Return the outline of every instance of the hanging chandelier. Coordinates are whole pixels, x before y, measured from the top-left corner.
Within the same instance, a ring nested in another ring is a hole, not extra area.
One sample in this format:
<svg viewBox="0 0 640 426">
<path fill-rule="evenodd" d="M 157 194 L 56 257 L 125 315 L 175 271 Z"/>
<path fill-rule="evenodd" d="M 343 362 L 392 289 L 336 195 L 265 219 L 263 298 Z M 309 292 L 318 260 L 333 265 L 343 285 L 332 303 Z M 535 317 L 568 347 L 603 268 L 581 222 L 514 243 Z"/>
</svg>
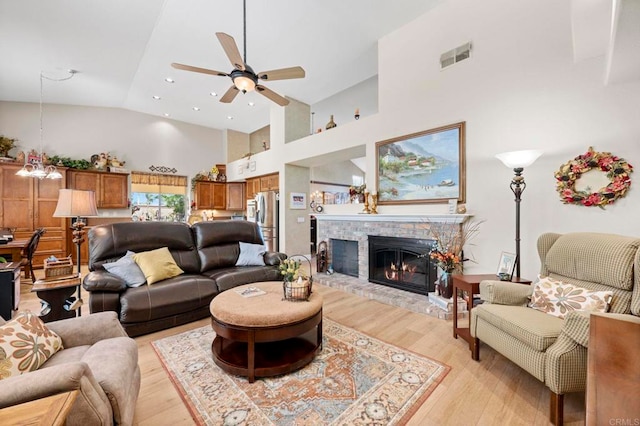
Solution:
<svg viewBox="0 0 640 426">
<path fill-rule="evenodd" d="M 45 165 L 43 161 L 44 160 L 43 141 L 43 79 L 59 82 L 71 79 L 78 71 L 73 70 L 68 70 L 69 76 L 64 78 L 56 79 L 45 76 L 41 70 L 40 75 L 40 89 L 39 112 L 39 133 L 40 143 L 38 156 L 26 156 L 24 166 L 15 174 L 24 177 L 29 177 L 41 179 L 61 179 L 63 176 L 54 165 Z"/>
</svg>

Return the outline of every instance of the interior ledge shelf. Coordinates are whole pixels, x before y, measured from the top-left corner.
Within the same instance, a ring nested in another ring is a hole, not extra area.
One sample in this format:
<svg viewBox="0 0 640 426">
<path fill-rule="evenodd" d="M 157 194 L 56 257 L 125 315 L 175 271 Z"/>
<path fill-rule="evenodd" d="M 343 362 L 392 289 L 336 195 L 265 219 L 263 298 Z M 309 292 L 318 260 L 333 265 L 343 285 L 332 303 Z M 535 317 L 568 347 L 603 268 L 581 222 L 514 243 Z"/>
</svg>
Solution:
<svg viewBox="0 0 640 426">
<path fill-rule="evenodd" d="M 428 222 L 445 223 L 464 223 L 473 215 L 465 214 L 433 214 L 417 215 L 395 214 L 327 214 L 323 213 L 314 215 L 318 221 L 352 221 L 375 222 L 391 222 L 420 223 Z"/>
</svg>

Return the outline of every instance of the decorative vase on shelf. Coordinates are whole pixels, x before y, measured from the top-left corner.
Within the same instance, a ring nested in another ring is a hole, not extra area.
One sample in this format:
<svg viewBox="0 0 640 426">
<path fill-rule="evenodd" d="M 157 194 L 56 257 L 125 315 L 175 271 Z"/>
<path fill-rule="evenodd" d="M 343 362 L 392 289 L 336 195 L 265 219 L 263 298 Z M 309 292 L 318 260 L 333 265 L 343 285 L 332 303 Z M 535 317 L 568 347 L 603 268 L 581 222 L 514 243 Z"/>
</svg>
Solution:
<svg viewBox="0 0 640 426">
<path fill-rule="evenodd" d="M 440 276 L 438 278 L 436 285 L 439 295 L 444 298 L 448 299 L 452 298 L 453 294 L 453 286 L 452 271 L 442 271 Z"/>
<path fill-rule="evenodd" d="M 334 121 L 334 116 L 332 115 L 330 115 L 330 121 L 327 123 L 326 128 L 327 130 L 330 129 L 337 127 L 337 125 Z"/>
</svg>

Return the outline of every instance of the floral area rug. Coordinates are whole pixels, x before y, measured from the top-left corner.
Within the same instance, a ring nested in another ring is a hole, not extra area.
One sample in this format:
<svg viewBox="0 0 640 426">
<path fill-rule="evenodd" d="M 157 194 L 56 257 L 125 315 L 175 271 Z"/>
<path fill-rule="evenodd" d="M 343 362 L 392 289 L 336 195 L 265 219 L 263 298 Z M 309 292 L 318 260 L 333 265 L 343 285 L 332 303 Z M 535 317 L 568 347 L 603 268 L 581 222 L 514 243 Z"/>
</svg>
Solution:
<svg viewBox="0 0 640 426">
<path fill-rule="evenodd" d="M 195 421 L 203 425 L 353 425 L 365 424 L 388 425 L 402 424 L 410 418 L 446 375 L 450 368 L 433 360 L 383 342 L 324 318 L 323 323 L 323 347 L 321 353 L 309 364 L 296 372 L 276 377 L 258 379 L 251 385 L 246 378 L 229 375 L 216 366 L 212 358 L 211 345 L 216 334 L 207 326 L 151 342 L 176 387 L 188 406 Z"/>
</svg>

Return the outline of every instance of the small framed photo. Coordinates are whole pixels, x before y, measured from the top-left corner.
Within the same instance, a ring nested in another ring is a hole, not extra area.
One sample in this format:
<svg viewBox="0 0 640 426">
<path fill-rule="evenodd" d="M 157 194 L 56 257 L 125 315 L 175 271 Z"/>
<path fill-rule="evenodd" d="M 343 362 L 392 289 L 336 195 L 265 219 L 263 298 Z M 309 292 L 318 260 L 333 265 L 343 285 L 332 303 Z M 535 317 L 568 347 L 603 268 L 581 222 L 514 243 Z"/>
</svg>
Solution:
<svg viewBox="0 0 640 426">
<path fill-rule="evenodd" d="M 290 209 L 307 209 L 306 193 L 292 192 L 290 194 Z"/>
<path fill-rule="evenodd" d="M 238 168 L 238 174 L 243 174 L 244 168 L 242 165 L 239 165 Z"/>
<path fill-rule="evenodd" d="M 501 255 L 498 267 L 497 275 L 501 281 L 511 281 L 515 267 L 516 261 L 516 254 L 507 252 L 502 252 Z"/>
<path fill-rule="evenodd" d="M 255 160 L 250 162 L 249 163 L 249 170 L 253 172 L 254 171 L 256 170 L 256 162 Z"/>
<path fill-rule="evenodd" d="M 450 199 L 448 202 L 448 213 L 451 214 L 456 214 L 457 210 L 457 203 L 458 203 L 457 199 Z"/>
</svg>

